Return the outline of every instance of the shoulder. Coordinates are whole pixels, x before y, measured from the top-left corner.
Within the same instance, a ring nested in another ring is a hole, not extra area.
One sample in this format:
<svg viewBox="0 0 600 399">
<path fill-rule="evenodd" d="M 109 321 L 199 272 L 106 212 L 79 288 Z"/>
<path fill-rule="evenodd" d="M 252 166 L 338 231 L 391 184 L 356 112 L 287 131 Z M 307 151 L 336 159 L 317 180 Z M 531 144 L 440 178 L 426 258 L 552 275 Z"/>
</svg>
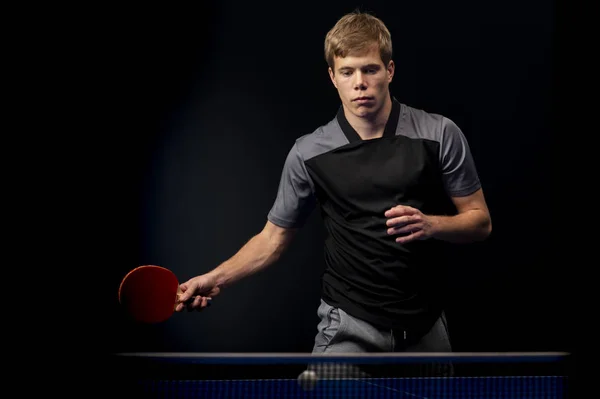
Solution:
<svg viewBox="0 0 600 399">
<path fill-rule="evenodd" d="M 407 135 L 440 142 L 445 134 L 459 132 L 459 128 L 453 120 L 442 114 L 411 106 L 402 103 L 401 117 L 403 124 L 403 132 Z"/>
<path fill-rule="evenodd" d="M 318 127 L 311 132 L 297 138 L 294 143 L 294 147 L 304 161 L 330 150 L 343 144 L 346 139 L 342 132 L 336 117 L 326 123 Z"/>
<path fill-rule="evenodd" d="M 401 112 L 403 116 L 409 117 L 415 121 L 422 123 L 440 123 L 445 117 L 441 114 L 430 111 L 405 104 L 402 104 Z"/>
</svg>

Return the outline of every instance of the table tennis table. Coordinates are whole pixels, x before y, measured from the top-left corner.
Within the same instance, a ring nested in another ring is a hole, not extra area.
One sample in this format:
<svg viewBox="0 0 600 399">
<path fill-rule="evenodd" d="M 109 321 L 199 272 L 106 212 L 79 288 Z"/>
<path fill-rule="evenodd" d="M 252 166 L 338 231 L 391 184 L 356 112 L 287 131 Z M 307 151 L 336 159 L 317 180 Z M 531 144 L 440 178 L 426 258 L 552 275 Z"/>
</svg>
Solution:
<svg viewBox="0 0 600 399">
<path fill-rule="evenodd" d="M 317 355 L 292 353 L 160 353 L 120 353 L 114 355 L 111 369 L 120 393 L 132 398 L 279 398 L 358 398 L 453 399 L 457 398 L 500 399 L 569 398 L 569 354 L 562 352 L 524 353 L 398 353 Z M 308 389 L 299 383 L 297 377 L 304 370 L 314 366 L 319 376 L 315 386 Z M 439 373 L 440 365 L 451 365 L 451 374 Z"/>
</svg>

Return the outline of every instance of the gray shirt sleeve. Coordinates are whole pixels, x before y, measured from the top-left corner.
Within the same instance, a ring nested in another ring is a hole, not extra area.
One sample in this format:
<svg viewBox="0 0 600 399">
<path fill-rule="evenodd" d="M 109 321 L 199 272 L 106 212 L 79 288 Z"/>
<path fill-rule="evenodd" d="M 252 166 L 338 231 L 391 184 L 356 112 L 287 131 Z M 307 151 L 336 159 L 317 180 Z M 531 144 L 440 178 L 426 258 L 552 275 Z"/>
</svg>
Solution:
<svg viewBox="0 0 600 399">
<path fill-rule="evenodd" d="M 316 203 L 310 179 L 296 142 L 289 152 L 285 162 L 281 176 L 277 195 L 274 203 L 268 215 L 268 220 L 281 227 L 290 228 L 301 227 L 307 220 L 314 208 Z"/>
<path fill-rule="evenodd" d="M 450 119 L 443 117 L 441 124 L 441 140 L 440 157 L 443 179 L 448 193 L 452 196 L 465 196 L 471 194 L 481 187 L 481 185 L 476 168 L 468 143 L 461 129 Z"/>
</svg>

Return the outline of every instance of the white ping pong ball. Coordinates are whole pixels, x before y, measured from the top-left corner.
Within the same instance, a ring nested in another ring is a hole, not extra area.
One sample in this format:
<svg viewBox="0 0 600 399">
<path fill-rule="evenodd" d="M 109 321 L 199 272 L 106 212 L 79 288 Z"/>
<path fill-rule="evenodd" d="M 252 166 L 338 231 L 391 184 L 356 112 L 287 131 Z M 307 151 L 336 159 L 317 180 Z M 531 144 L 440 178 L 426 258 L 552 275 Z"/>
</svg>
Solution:
<svg viewBox="0 0 600 399">
<path fill-rule="evenodd" d="M 309 391 L 313 390 L 316 385 L 318 379 L 317 375 L 314 371 L 310 370 L 304 370 L 298 377 L 298 382 L 301 387 L 305 390 Z"/>
</svg>

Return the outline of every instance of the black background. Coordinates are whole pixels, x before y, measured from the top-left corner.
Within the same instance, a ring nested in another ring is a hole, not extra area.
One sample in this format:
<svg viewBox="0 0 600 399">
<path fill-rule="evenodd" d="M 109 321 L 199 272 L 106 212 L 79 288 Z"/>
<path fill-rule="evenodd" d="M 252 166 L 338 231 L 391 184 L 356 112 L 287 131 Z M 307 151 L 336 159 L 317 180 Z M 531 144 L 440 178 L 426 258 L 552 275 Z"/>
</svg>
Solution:
<svg viewBox="0 0 600 399">
<path fill-rule="evenodd" d="M 403 103 L 450 117 L 462 128 L 471 146 L 494 222 L 493 235 L 487 242 L 458 248 L 459 258 L 453 263 L 447 312 L 455 351 L 536 351 L 573 349 L 575 303 L 570 285 L 578 264 L 563 238 L 564 221 L 556 219 L 558 205 L 569 196 L 567 187 L 576 184 L 562 175 L 566 160 L 557 155 L 556 145 L 565 147 L 563 99 L 558 94 L 562 76 L 557 59 L 561 19 L 553 2 L 487 2 L 308 2 L 273 5 L 227 1 L 186 9 L 142 9 L 111 13 L 97 34 L 98 62 L 104 72 L 96 81 L 108 93 L 98 114 L 100 130 L 93 149 L 103 157 L 95 166 L 96 198 L 101 204 L 91 220 L 103 229 L 94 243 L 92 258 L 101 265 L 94 277 L 103 282 L 96 295 L 101 307 L 93 315 L 92 327 L 99 333 L 88 345 L 108 351 L 310 352 L 316 328 L 320 273 L 322 269 L 321 226 L 316 212 L 278 264 L 225 290 L 205 313 L 178 313 L 161 325 L 143 326 L 130 322 L 118 306 L 117 288 L 126 272 L 140 264 L 158 264 L 174 270 L 182 281 L 208 271 L 232 255 L 263 226 L 275 196 L 284 159 L 295 139 L 332 119 L 340 104 L 328 77 L 323 52 L 323 38 L 339 17 L 357 7 L 381 17 L 392 33 L 396 74 L 390 92 Z"/>
</svg>

